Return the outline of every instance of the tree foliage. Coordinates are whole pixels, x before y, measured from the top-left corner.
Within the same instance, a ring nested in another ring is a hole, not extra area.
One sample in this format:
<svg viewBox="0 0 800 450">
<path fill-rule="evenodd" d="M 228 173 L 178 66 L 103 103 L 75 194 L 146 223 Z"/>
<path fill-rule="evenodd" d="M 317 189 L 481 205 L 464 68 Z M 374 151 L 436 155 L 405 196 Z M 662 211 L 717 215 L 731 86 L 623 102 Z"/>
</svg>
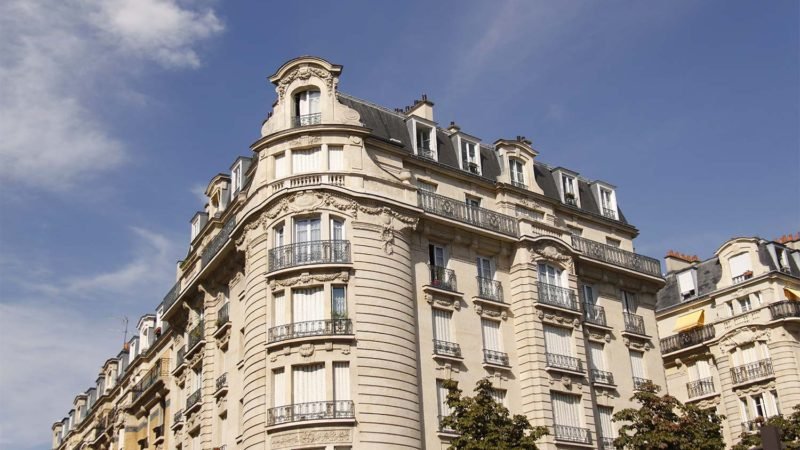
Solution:
<svg viewBox="0 0 800 450">
<path fill-rule="evenodd" d="M 800 450 L 800 404 L 794 406 L 794 410 L 792 414 L 787 417 L 775 416 L 767 419 L 759 418 L 762 420 L 756 419 L 762 425 L 768 425 L 776 427 L 781 432 L 781 441 L 785 450 Z M 761 438 L 759 432 L 749 434 L 747 433 L 742 433 L 740 442 L 731 449 L 733 450 L 747 450 L 753 447 L 757 447 L 761 445 Z"/>
<path fill-rule="evenodd" d="M 444 387 L 448 389 L 447 404 L 451 411 L 450 415 L 442 419 L 442 428 L 452 430 L 459 435 L 451 443 L 450 450 L 537 450 L 535 441 L 547 433 L 547 427 L 533 427 L 524 415 L 511 415 L 507 408 L 493 400 L 491 393 L 492 389 L 490 381 L 485 378 L 476 382 L 475 397 L 464 397 L 456 382 L 452 380 L 444 381 Z"/>
<path fill-rule="evenodd" d="M 614 441 L 614 446 L 619 449 L 638 450 L 721 450 L 725 447 L 721 431 L 721 421 L 725 418 L 712 411 L 704 410 L 694 405 L 685 405 L 670 395 L 658 396 L 659 387 L 649 381 L 631 397 L 641 405 L 638 409 L 628 408 L 619 411 L 613 415 L 613 422 L 625 422 L 619 431 L 619 436 Z"/>
</svg>

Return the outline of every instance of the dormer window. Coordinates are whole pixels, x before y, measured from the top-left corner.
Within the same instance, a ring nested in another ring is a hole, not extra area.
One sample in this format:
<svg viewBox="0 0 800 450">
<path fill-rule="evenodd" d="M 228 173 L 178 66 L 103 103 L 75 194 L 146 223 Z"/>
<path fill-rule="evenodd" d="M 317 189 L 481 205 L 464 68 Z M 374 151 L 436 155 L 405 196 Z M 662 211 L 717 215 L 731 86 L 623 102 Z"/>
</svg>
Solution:
<svg viewBox="0 0 800 450">
<path fill-rule="evenodd" d="M 432 128 L 426 127 L 416 122 L 416 147 L 418 155 L 427 158 L 436 160 L 435 155 L 431 142 L 432 142 Z"/>
<path fill-rule="evenodd" d="M 320 90 L 307 90 L 294 95 L 295 111 L 294 126 L 302 126 L 313 125 L 321 123 L 320 100 Z"/>
<path fill-rule="evenodd" d="M 479 152 L 477 144 L 472 142 L 461 139 L 461 155 L 462 169 L 474 174 L 480 175 Z"/>
<path fill-rule="evenodd" d="M 242 166 L 241 162 L 235 165 L 231 172 L 231 198 L 235 197 L 241 189 L 242 185 Z"/>
<path fill-rule="evenodd" d="M 206 223 L 207 219 L 207 214 L 200 212 L 196 214 L 191 222 L 191 240 L 193 241 L 199 234 L 202 230 Z"/>
<path fill-rule="evenodd" d="M 614 192 L 613 190 L 602 187 L 600 187 L 599 192 L 601 212 L 603 216 L 616 220 L 618 219 L 617 210 Z"/>
<path fill-rule="evenodd" d="M 751 278 L 752 278 L 753 274 L 750 257 L 749 253 L 745 252 L 746 253 L 741 253 L 732 257 L 728 260 L 730 272 L 733 284 L 739 283 Z"/>
<path fill-rule="evenodd" d="M 524 173 L 524 165 L 522 161 L 513 158 L 509 158 L 509 168 L 511 180 L 512 184 L 517 187 L 526 188 Z"/>
<path fill-rule="evenodd" d="M 678 273 L 677 278 L 682 301 L 687 300 L 696 296 L 696 273 L 695 269 L 690 269 L 685 271 Z"/>
<path fill-rule="evenodd" d="M 564 203 L 574 206 L 578 206 L 577 181 L 575 177 L 565 174 L 561 175 L 562 190 L 562 194 Z"/>
</svg>

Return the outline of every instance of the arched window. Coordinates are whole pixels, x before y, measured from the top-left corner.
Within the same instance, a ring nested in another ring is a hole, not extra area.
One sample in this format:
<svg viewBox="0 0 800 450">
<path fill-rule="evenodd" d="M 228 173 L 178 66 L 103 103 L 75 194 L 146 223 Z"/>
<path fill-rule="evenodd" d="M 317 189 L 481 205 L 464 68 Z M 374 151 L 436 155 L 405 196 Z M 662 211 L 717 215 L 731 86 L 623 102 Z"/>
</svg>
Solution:
<svg viewBox="0 0 800 450">
<path fill-rule="evenodd" d="M 304 126 L 318 124 L 321 122 L 320 104 L 320 90 L 309 89 L 295 94 L 294 99 L 294 126 Z"/>
</svg>

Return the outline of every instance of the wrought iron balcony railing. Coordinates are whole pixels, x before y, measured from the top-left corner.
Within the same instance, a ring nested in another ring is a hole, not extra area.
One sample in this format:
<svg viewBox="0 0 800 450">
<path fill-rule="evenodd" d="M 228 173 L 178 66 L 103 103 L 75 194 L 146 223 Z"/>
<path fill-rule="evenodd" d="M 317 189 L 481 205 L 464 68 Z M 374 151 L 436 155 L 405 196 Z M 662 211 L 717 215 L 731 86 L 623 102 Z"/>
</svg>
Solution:
<svg viewBox="0 0 800 450">
<path fill-rule="evenodd" d="M 576 311 L 580 311 L 580 307 L 574 290 L 565 288 L 539 281 L 538 284 L 538 302 L 546 304 L 556 306 Z"/>
<path fill-rule="evenodd" d="M 484 362 L 488 364 L 498 365 L 503 366 L 510 366 L 509 358 L 507 353 L 494 350 L 484 349 Z"/>
<path fill-rule="evenodd" d="M 586 428 L 562 425 L 555 424 L 554 427 L 554 435 L 556 439 L 555 440 L 588 444 L 591 442 L 590 431 Z"/>
<path fill-rule="evenodd" d="M 186 347 L 181 347 L 183 348 L 178 349 L 176 356 L 176 365 L 175 367 L 176 369 L 184 364 L 185 362 Z"/>
<path fill-rule="evenodd" d="M 773 368 L 771 358 L 766 358 L 755 362 L 742 365 L 731 368 L 731 376 L 734 384 L 739 384 L 753 380 L 767 377 L 773 375 Z"/>
<path fill-rule="evenodd" d="M 606 315 L 603 307 L 594 304 L 584 303 L 583 308 L 585 321 L 594 324 L 602 326 L 607 326 Z"/>
<path fill-rule="evenodd" d="M 476 277 L 478 286 L 478 297 L 484 299 L 502 303 L 503 301 L 503 295 L 502 286 L 500 282 L 488 278 Z"/>
<path fill-rule="evenodd" d="M 693 381 L 687 383 L 688 398 L 693 398 L 698 397 L 709 394 L 714 393 L 715 390 L 712 376 L 705 378 Z"/>
<path fill-rule="evenodd" d="M 287 423 L 313 420 L 350 419 L 354 418 L 354 402 L 349 400 L 337 400 L 335 401 L 323 401 L 303 403 L 274 407 L 268 409 L 267 425 L 269 426 Z"/>
<path fill-rule="evenodd" d="M 715 329 L 713 324 L 708 324 L 701 327 L 682 332 L 675 335 L 669 336 L 660 340 L 661 352 L 664 354 L 703 343 L 715 337 Z"/>
<path fill-rule="evenodd" d="M 738 284 L 752 278 L 753 277 L 753 273 L 751 270 L 740 275 L 733 277 L 732 278 L 732 284 Z"/>
<path fill-rule="evenodd" d="M 274 248 L 269 251 L 269 269 L 272 271 L 291 267 L 314 264 L 327 264 L 350 263 L 350 241 L 346 240 L 319 240 L 294 243 Z"/>
<path fill-rule="evenodd" d="M 180 281 L 177 281 L 171 288 L 165 296 L 162 302 L 164 306 L 164 311 L 168 310 L 176 301 L 180 292 Z"/>
<path fill-rule="evenodd" d="M 643 388 L 644 385 L 651 382 L 651 380 L 645 378 L 637 377 L 633 377 L 633 385 L 635 390 L 639 390 Z"/>
<path fill-rule="evenodd" d="M 578 358 L 566 355 L 563 355 L 547 352 L 546 355 L 547 366 L 554 368 L 564 369 L 576 372 L 583 372 L 582 361 Z"/>
<path fill-rule="evenodd" d="M 660 261 L 656 259 L 624 250 L 613 246 L 593 241 L 573 234 L 571 237 L 573 247 L 588 257 L 619 266 L 647 274 L 660 277 L 661 275 Z"/>
<path fill-rule="evenodd" d="M 218 328 L 230 321 L 229 320 L 229 307 L 230 303 L 226 301 L 218 311 L 216 323 Z"/>
<path fill-rule="evenodd" d="M 471 206 L 461 201 L 425 191 L 418 191 L 418 204 L 425 211 L 461 222 L 514 237 L 518 237 L 518 223 L 516 218 L 484 208 Z"/>
<path fill-rule="evenodd" d="M 643 317 L 635 314 L 628 313 L 623 313 L 624 319 L 624 323 L 625 331 L 642 335 L 646 335 Z"/>
<path fill-rule="evenodd" d="M 184 410 L 183 409 L 179 409 L 173 416 L 173 424 L 182 423 L 183 421 L 183 414 Z"/>
<path fill-rule="evenodd" d="M 201 389 L 198 389 L 194 392 L 187 398 L 185 411 L 186 409 L 187 411 L 191 409 L 198 404 L 201 399 Z"/>
<path fill-rule="evenodd" d="M 201 320 L 189 333 L 187 343 L 187 352 L 191 351 L 194 347 L 204 340 L 204 321 Z"/>
<path fill-rule="evenodd" d="M 227 372 L 226 372 L 222 374 L 217 378 L 215 383 L 216 387 L 216 391 L 219 391 L 223 389 L 228 387 L 227 374 Z"/>
<path fill-rule="evenodd" d="M 597 369 L 591 369 L 590 372 L 591 380 L 594 382 L 601 383 L 609 385 L 615 385 L 614 380 L 612 372 L 605 371 Z"/>
<path fill-rule="evenodd" d="M 462 355 L 461 350 L 459 344 L 456 343 L 438 340 L 433 340 L 434 349 L 434 353 L 438 355 L 456 357 L 460 358 Z"/>
<path fill-rule="evenodd" d="M 268 342 L 271 343 L 290 339 L 314 336 L 353 335 L 352 321 L 349 319 L 331 319 L 329 320 L 321 320 L 298 322 L 282 325 L 270 328 L 268 332 Z"/>
<path fill-rule="evenodd" d="M 615 450 L 614 442 L 614 438 L 608 437 L 599 437 L 600 445 L 600 449 L 605 450 Z"/>
<path fill-rule="evenodd" d="M 156 360 L 153 365 L 138 383 L 135 384 L 132 390 L 133 401 L 138 400 L 145 392 L 159 381 L 163 379 L 167 376 L 169 368 L 169 358 L 161 358 Z"/>
<path fill-rule="evenodd" d="M 224 224 L 220 230 L 203 251 L 201 257 L 201 261 L 202 267 L 205 267 L 221 249 L 227 241 L 236 225 L 236 216 L 231 216 Z"/>
<path fill-rule="evenodd" d="M 774 303 L 769 305 L 770 312 L 773 320 L 776 320 L 791 317 L 800 317 L 800 302 L 789 300 Z"/>
<path fill-rule="evenodd" d="M 312 125 L 316 125 L 321 123 L 321 113 L 314 113 L 312 114 L 299 115 L 293 117 L 293 126 L 296 127 Z"/>
<path fill-rule="evenodd" d="M 602 210 L 602 216 L 616 220 L 617 220 L 617 212 L 615 209 L 603 207 Z"/>
<path fill-rule="evenodd" d="M 436 155 L 434 151 L 432 149 L 425 146 L 418 145 L 417 148 L 417 152 L 418 156 L 422 157 L 427 159 L 436 160 Z"/>
<path fill-rule="evenodd" d="M 457 279 L 455 273 L 452 269 L 448 269 L 444 267 L 429 264 L 430 280 L 430 285 L 437 288 L 455 292 L 457 292 Z"/>
</svg>

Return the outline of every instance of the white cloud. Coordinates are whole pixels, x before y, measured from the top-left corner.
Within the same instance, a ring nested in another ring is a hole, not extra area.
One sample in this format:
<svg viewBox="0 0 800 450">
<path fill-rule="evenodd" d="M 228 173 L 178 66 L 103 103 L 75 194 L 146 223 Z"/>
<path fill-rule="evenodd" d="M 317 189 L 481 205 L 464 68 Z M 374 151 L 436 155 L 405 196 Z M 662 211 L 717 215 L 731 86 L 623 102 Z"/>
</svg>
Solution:
<svg viewBox="0 0 800 450">
<path fill-rule="evenodd" d="M 201 64 L 195 46 L 219 34 L 225 28 L 213 11 L 175 0 L 71 0 L 58 2 L 19 0 L 10 0 L 0 4 L 0 137 L 0 182 L 57 191 L 72 188 L 89 177 L 120 167 L 129 157 L 126 148 L 93 105 L 105 102 L 116 92 L 104 92 L 103 88 L 126 90 L 124 83 L 146 61 L 153 61 L 165 68 L 195 68 Z"/>
</svg>

